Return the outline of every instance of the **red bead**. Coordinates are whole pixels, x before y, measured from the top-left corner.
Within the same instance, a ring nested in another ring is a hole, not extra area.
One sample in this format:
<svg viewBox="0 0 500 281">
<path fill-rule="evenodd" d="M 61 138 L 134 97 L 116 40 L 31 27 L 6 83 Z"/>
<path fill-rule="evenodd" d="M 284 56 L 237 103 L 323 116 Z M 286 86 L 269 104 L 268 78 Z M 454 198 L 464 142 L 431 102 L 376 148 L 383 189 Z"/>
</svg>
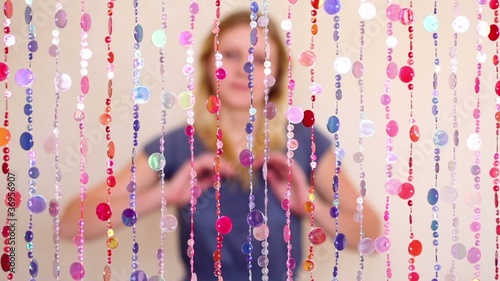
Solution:
<svg viewBox="0 0 500 281">
<path fill-rule="evenodd" d="M 414 240 L 412 241 L 411 241 L 408 247 L 408 251 L 410 255 L 414 256 L 418 256 L 421 254 L 422 250 L 422 243 L 418 240 Z"/>
<path fill-rule="evenodd" d="M 314 125 L 315 121 L 314 112 L 310 110 L 305 110 L 304 112 L 304 116 L 302 122 L 304 126 L 308 127 L 312 127 Z"/>
</svg>

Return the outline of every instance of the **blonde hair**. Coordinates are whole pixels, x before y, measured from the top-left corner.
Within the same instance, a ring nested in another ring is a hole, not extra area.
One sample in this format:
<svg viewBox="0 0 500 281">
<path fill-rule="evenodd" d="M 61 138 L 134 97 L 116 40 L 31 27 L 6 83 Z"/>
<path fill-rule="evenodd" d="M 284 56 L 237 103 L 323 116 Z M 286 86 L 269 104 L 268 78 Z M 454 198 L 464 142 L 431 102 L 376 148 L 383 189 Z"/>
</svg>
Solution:
<svg viewBox="0 0 500 281">
<path fill-rule="evenodd" d="M 272 74 L 276 80 L 275 84 L 269 90 L 269 101 L 276 105 L 277 116 L 269 122 L 269 135 L 270 141 L 269 146 L 270 150 L 284 150 L 286 139 L 286 121 L 284 113 L 286 109 L 287 99 L 287 83 L 288 55 L 283 40 L 275 23 L 270 18 L 268 26 L 268 39 L 276 46 L 276 54 L 272 54 L 272 62 L 277 65 L 277 73 Z M 213 88 L 213 73 L 209 72 L 208 62 L 214 54 L 214 34 L 211 33 L 206 37 L 201 46 L 199 53 L 199 62 L 202 64 L 197 69 L 197 82 L 195 90 L 196 101 L 194 108 L 196 118 L 195 127 L 195 131 L 205 146 L 215 152 L 216 138 L 216 120 L 215 115 L 208 112 L 206 108 L 206 99 L 216 91 Z M 246 25 L 250 28 L 250 12 L 246 11 L 240 11 L 232 13 L 221 20 L 219 25 L 220 29 L 219 37 L 226 31 L 237 26 Z M 235 167 L 241 168 L 241 173 L 237 173 L 243 182 L 248 179 L 248 173 L 244 172 L 245 168 L 239 164 L 239 160 L 236 156 L 234 144 L 230 143 L 223 133 L 224 152 L 222 157 Z M 254 142 L 253 144 L 255 156 L 262 155 L 264 151 L 264 130 L 254 131 Z M 257 118 L 256 122 L 263 124 L 263 118 Z M 256 128 L 264 128 L 264 126 L 255 125 Z"/>
</svg>

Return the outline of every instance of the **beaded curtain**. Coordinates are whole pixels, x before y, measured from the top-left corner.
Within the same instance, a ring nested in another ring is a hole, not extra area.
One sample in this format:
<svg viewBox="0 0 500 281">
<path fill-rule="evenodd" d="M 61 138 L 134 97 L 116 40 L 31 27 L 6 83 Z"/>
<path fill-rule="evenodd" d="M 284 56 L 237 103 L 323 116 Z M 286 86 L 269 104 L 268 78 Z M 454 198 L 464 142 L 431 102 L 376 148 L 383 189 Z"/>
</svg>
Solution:
<svg viewBox="0 0 500 281">
<path fill-rule="evenodd" d="M 468 18 L 471 26 L 467 32 L 457 34 L 457 97 L 456 110 L 460 140 L 457 151 L 457 184 L 458 192 L 456 215 L 459 219 L 460 241 L 470 248 L 476 240 L 468 225 L 473 221 L 473 209 L 465 203 L 466 193 L 473 189 L 474 180 L 471 171 L 475 155 L 465 144 L 467 136 L 474 132 L 476 124 L 473 115 L 477 97 L 481 99 L 481 196 L 481 280 L 494 280 L 495 268 L 496 229 L 493 185 L 489 172 L 495 149 L 495 68 L 492 61 L 496 45 L 486 37 L 482 38 L 483 50 L 487 57 L 482 66 L 481 89 L 477 96 L 474 92 L 477 58 L 477 1 L 458 1 L 456 6 L 450 1 L 439 1 L 437 16 L 440 20 L 438 47 L 441 69 L 438 74 L 440 91 L 440 128 L 453 135 L 453 93 L 449 86 L 449 77 L 452 69 L 450 51 L 454 43 L 452 24 L 456 12 Z M 415 15 L 413 43 L 415 66 L 414 118 L 419 120 L 420 140 L 413 145 L 414 187 L 413 233 L 422 241 L 423 251 L 415 263 L 422 281 L 434 277 L 431 221 L 434 215 L 427 199 L 427 190 L 434 185 L 434 117 L 432 113 L 432 74 L 434 70 L 434 41 L 431 34 L 422 27 L 425 16 L 433 14 L 433 1 L 415 1 L 413 8 Z M 364 54 L 365 114 L 376 123 L 376 134 L 363 142 L 365 160 L 376 165 L 365 165 L 367 192 L 365 199 L 373 203 L 382 217 L 385 206 L 385 162 L 386 122 L 384 107 L 380 102 L 386 78 L 386 1 L 371 1 L 378 10 L 374 18 L 365 21 Z M 26 116 L 23 112 L 25 93 L 13 80 L 15 71 L 26 67 L 28 38 L 24 15 L 25 1 L 14 1 L 14 12 L 10 29 L 18 41 L 9 50 L 8 61 L 12 73 L 8 79 L 13 94 L 9 101 L 9 116 L 12 139 L 10 143 L 10 170 L 15 176 L 16 189 L 22 194 L 23 202 L 16 212 L 16 279 L 28 279 L 28 263 L 23 236 L 28 224 L 29 213 L 27 209 L 28 155 L 20 148 L 19 137 L 26 129 Z M 35 55 L 32 67 L 36 82 L 33 86 L 36 94 L 33 104 L 34 139 L 40 176 L 37 180 L 37 192 L 50 200 L 54 192 L 53 156 L 43 152 L 42 140 L 51 134 L 54 108 L 53 97 L 54 58 L 47 55 L 54 25 L 55 1 L 32 1 L 33 17 L 39 48 Z M 74 79 L 72 89 L 60 95 L 60 157 L 63 196 L 60 200 L 63 207 L 68 198 L 79 194 L 78 182 L 80 175 L 79 133 L 73 115 L 79 93 L 80 61 L 80 2 L 67 0 L 61 2 L 68 15 L 68 24 L 60 33 L 60 71 L 67 73 Z M 88 160 L 89 186 L 101 181 L 105 170 L 106 140 L 99 118 L 106 89 L 106 46 L 104 41 L 107 17 L 105 3 L 101 1 L 87 1 L 86 10 L 92 16 L 93 26 L 87 38 L 94 57 L 89 61 L 90 91 L 86 98 L 86 134 L 89 146 Z M 131 147 L 133 102 L 131 98 L 134 12 L 131 2 L 116 1 L 114 35 L 116 85 L 113 108 L 113 129 L 117 150 L 115 168 L 128 166 Z M 160 1 L 141 1 L 140 14 L 146 40 L 141 46 L 146 65 L 141 74 L 142 83 L 150 87 L 154 100 L 142 106 L 141 114 L 142 126 L 140 144 L 159 134 L 160 111 L 154 99 L 158 99 L 161 86 L 157 49 L 150 43 L 150 34 L 161 24 Z M 315 104 L 316 128 L 326 132 L 326 123 L 334 108 L 334 52 L 332 16 L 320 10 L 318 17 L 319 32 L 316 38 L 315 51 L 318 57 L 315 78 L 325 88 Z M 341 137 L 346 156 L 343 160 L 343 170 L 358 183 L 358 165 L 352 157 L 358 148 L 356 142 L 359 119 L 359 99 L 358 82 L 349 71 L 342 79 L 344 96 L 340 104 Z M 181 69 L 185 62 L 185 51 L 177 42 L 178 34 L 189 27 L 187 2 L 167 1 L 168 20 L 166 54 L 166 82 L 168 90 L 179 93 L 185 86 Z M 391 256 L 394 280 L 406 280 L 408 272 L 408 202 L 394 195 L 391 199 Z M 405 84 L 395 78 L 391 86 L 391 116 L 399 123 L 399 133 L 394 139 L 394 150 L 401 158 L 394 165 L 394 176 L 403 179 L 407 176 L 407 161 L 410 125 L 408 121 L 409 95 Z M 39 268 L 38 280 L 52 280 L 52 220 L 47 211 L 34 215 L 35 244 Z M 359 57 L 359 4 L 366 1 L 342 1 L 340 54 L 356 61 Z M 439 202 L 439 240 L 440 280 L 449 270 L 452 260 L 452 204 Z M 146 243 L 151 235 L 160 238 L 159 213 L 139 219 L 137 240 L 141 243 L 141 268 L 151 274 L 157 271 L 156 262 L 143 262 L 149 259 L 155 261 L 156 246 Z M 297 39 L 310 37 L 310 1 L 298 1 L 293 7 L 292 49 L 295 61 L 299 54 L 308 48 L 308 41 Z M 122 243 L 113 254 L 112 280 L 128 280 L 131 272 L 129 255 L 132 238 L 129 229 L 119 229 L 116 234 Z M 105 260 L 102 240 L 85 243 L 86 280 L 100 280 Z M 332 238 L 315 249 L 315 276 L 317 280 L 330 280 L 334 253 Z M 165 268 L 174 281 L 180 264 L 176 242 L 178 233 L 174 232 L 166 237 Z M 294 73 L 297 86 L 294 102 L 306 108 L 309 104 L 308 70 L 295 64 Z M 366 256 L 364 274 L 365 280 L 385 280 L 385 254 Z M 343 251 L 339 263 L 341 280 L 354 280 L 359 262 L 357 251 Z M 392 57 L 402 66 L 408 57 L 408 28 L 394 22 L 393 33 L 400 40 Z M 196 38 L 202 38 L 213 20 L 214 8 L 210 1 L 202 1 L 197 19 Z M 69 280 L 68 268 L 76 257 L 74 245 L 64 240 L 61 245 L 61 280 Z M 441 149 L 442 168 L 437 189 L 449 184 L 450 173 L 446 167 L 452 156 L 451 143 Z M 270 15 L 278 22 L 286 18 L 287 1 L 270 1 Z M 455 262 L 457 274 L 471 281 L 476 268 L 465 259 Z M 185 111 L 176 107 L 168 112 L 168 129 L 185 123 Z M 221 1 L 222 13 L 248 8 L 248 0 Z M 494 14 L 485 1 L 482 19 L 489 24 L 493 24 Z M 410 1 L 392 1 L 405 8 Z M 307 274 L 302 273 L 295 280 L 308 280 Z"/>
</svg>

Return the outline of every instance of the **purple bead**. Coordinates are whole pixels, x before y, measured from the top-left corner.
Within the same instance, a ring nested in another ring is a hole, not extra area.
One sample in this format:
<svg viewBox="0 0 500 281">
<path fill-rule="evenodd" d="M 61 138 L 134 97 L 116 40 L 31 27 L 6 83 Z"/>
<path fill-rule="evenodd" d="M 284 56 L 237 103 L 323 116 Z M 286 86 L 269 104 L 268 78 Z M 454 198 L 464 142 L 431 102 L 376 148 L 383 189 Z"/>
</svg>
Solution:
<svg viewBox="0 0 500 281">
<path fill-rule="evenodd" d="M 264 222 L 264 217 L 263 213 L 259 210 L 253 210 L 248 214 L 247 219 L 247 221 L 249 225 L 253 227 L 257 227 L 263 224 Z"/>
<path fill-rule="evenodd" d="M 141 270 L 136 270 L 131 274 L 130 281 L 148 281 L 148 279 L 146 273 Z"/>
<path fill-rule="evenodd" d="M 29 272 L 31 277 L 37 277 L 38 273 L 38 263 L 36 259 L 33 259 L 29 264 Z"/>
<path fill-rule="evenodd" d="M 137 221 L 137 217 L 136 213 L 133 209 L 129 208 L 128 208 L 124 210 L 122 214 L 122 220 L 125 225 L 130 227 L 134 225 Z"/>
<path fill-rule="evenodd" d="M 70 273 L 71 277 L 75 280 L 82 280 L 85 275 L 85 272 L 84 268 L 82 264 L 78 262 L 75 262 L 71 264 L 70 269 Z"/>
<path fill-rule="evenodd" d="M 254 155 L 253 155 L 252 151 L 248 150 L 249 149 L 245 149 L 240 152 L 239 159 L 241 164 L 246 167 L 250 167 L 253 163 L 254 159 Z"/>
<path fill-rule="evenodd" d="M 46 207 L 46 202 L 45 198 L 39 195 L 35 195 L 28 200 L 28 209 L 32 212 L 36 214 L 38 214 L 44 211 Z"/>
<path fill-rule="evenodd" d="M 67 14 L 64 10 L 60 10 L 56 12 L 55 17 L 55 25 L 59 28 L 63 28 L 66 26 L 67 22 Z"/>
<path fill-rule="evenodd" d="M 18 86 L 23 87 L 28 87 L 32 84 L 34 80 L 34 76 L 31 70 L 29 69 L 20 69 L 16 72 L 15 76 L 15 80 Z"/>
</svg>

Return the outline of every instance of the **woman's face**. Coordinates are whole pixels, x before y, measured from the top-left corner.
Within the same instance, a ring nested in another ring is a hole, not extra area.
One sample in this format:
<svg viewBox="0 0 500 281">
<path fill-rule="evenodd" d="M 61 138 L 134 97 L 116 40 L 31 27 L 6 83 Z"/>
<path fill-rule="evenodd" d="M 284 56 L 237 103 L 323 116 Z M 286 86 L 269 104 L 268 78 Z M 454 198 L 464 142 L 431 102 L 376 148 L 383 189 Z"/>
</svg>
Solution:
<svg viewBox="0 0 500 281">
<path fill-rule="evenodd" d="M 219 51 L 223 56 L 222 60 L 223 66 L 227 74 L 225 79 L 220 81 L 220 96 L 222 105 L 225 109 L 240 110 L 248 111 L 250 103 L 250 90 L 248 86 L 248 75 L 243 68 L 248 61 L 250 42 L 249 36 L 250 30 L 250 26 L 242 23 L 222 32 L 219 38 Z M 264 103 L 264 82 L 265 76 L 264 72 L 265 52 L 265 47 L 264 32 L 258 27 L 258 41 L 254 49 L 254 69 L 253 73 L 254 79 L 253 93 L 254 97 L 254 107 L 261 107 Z M 271 75 L 277 75 L 277 62 L 273 61 L 273 57 L 277 57 L 276 48 L 273 41 L 269 39 L 270 58 L 272 62 L 271 69 Z M 215 70 L 214 57 L 211 58 L 211 67 L 213 74 Z M 216 80 L 214 75 L 213 77 L 214 89 L 216 89 Z"/>
</svg>

